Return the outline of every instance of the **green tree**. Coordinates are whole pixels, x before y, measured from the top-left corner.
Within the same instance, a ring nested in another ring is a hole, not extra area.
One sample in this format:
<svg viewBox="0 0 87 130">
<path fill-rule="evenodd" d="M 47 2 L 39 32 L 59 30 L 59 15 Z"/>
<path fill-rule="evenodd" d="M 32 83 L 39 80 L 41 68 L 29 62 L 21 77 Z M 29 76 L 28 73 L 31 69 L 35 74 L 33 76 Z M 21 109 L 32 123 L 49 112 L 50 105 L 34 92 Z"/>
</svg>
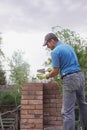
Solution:
<svg viewBox="0 0 87 130">
<path fill-rule="evenodd" d="M 1 48 L 2 41 L 2 37 L 0 36 L 0 85 L 5 85 L 6 83 L 6 78 L 5 73 L 2 66 L 3 58 L 5 58 L 4 54 Z M 1 35 L 1 32 L 0 34 Z"/>
<path fill-rule="evenodd" d="M 11 83 L 15 85 L 18 92 L 21 92 L 22 85 L 27 82 L 29 81 L 29 67 L 30 67 L 28 63 L 23 59 L 23 55 L 24 53 L 18 50 L 19 51 L 16 51 L 14 52 L 10 61 L 9 65 L 11 69 L 10 80 L 13 82 Z"/>
<path fill-rule="evenodd" d="M 0 85 L 6 85 L 6 78 L 4 70 L 0 67 Z"/>
</svg>

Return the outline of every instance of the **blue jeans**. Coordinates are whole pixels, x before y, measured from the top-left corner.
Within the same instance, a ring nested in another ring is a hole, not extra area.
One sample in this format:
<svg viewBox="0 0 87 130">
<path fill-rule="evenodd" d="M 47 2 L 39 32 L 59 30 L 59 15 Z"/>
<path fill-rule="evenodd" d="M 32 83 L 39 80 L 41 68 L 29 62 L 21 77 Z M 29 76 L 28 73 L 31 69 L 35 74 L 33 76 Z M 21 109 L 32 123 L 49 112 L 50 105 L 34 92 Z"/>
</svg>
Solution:
<svg viewBox="0 0 87 130">
<path fill-rule="evenodd" d="M 77 100 L 79 107 L 80 113 L 83 124 L 87 129 L 87 104 L 85 100 L 84 86 L 85 86 L 84 74 L 81 72 L 77 72 L 79 73 L 75 73 L 65 76 L 63 79 L 63 103 L 62 107 L 63 123 L 63 130 L 75 130 L 75 110 L 74 112 L 75 108 L 75 103 Z"/>
</svg>

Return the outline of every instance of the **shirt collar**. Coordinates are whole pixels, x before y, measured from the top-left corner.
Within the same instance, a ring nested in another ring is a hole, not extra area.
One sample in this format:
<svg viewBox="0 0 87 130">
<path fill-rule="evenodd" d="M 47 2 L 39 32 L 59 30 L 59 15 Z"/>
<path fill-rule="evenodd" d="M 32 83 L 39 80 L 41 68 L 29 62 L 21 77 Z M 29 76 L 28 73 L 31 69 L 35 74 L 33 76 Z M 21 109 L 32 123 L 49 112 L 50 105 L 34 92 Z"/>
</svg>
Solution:
<svg viewBox="0 0 87 130">
<path fill-rule="evenodd" d="M 55 47 L 61 45 L 62 44 L 59 40 L 56 45 L 55 46 Z"/>
</svg>

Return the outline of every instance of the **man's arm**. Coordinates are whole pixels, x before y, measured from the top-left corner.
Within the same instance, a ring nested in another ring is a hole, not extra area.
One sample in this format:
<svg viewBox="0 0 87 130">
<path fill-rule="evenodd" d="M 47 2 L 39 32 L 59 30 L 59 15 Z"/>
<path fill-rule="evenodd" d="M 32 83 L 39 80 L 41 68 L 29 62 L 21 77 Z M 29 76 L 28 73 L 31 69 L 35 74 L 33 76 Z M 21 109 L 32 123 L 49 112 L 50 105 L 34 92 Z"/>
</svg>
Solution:
<svg viewBox="0 0 87 130">
<path fill-rule="evenodd" d="M 48 79 L 52 77 L 56 77 L 54 76 L 58 75 L 59 71 L 59 68 L 53 68 L 52 71 L 47 74 L 46 75 L 47 80 Z"/>
</svg>

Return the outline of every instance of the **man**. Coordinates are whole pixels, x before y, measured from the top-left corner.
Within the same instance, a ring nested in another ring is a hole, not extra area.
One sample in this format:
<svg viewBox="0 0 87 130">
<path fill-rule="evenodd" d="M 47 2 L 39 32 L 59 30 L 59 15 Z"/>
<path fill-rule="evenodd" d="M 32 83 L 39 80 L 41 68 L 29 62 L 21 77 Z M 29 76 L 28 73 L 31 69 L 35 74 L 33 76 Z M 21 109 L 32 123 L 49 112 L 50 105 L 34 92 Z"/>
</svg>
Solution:
<svg viewBox="0 0 87 130">
<path fill-rule="evenodd" d="M 84 125 L 84 130 L 87 130 L 87 104 L 85 100 L 84 88 L 85 84 L 84 75 L 81 71 L 76 54 L 74 50 L 70 45 L 62 43 L 59 41 L 55 34 L 51 33 L 48 33 L 45 37 L 43 46 L 46 46 L 53 51 L 51 52 L 52 62 L 53 70 L 47 74 L 46 73 L 46 78 L 48 79 L 55 76 L 56 76 L 59 72 L 63 81 L 63 102 L 62 106 L 63 124 L 63 130 L 75 130 L 75 115 L 74 111 L 76 99 L 79 105 L 80 113 L 83 125 Z"/>
</svg>

